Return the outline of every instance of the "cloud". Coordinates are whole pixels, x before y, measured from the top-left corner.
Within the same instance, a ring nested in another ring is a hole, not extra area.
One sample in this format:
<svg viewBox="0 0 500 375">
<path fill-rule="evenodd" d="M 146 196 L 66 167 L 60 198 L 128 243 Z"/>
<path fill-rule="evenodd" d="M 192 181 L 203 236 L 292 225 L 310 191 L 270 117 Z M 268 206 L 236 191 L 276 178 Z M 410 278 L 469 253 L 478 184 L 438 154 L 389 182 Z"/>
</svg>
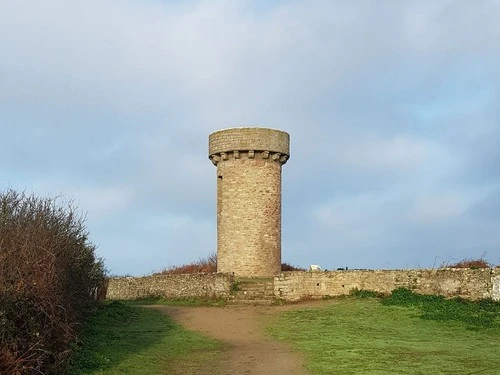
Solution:
<svg viewBox="0 0 500 375">
<path fill-rule="evenodd" d="M 470 209 L 471 214 L 478 218 L 488 222 L 488 221 L 497 222 L 500 220 L 500 189 L 497 188 L 477 202 L 473 205 Z"/>
<path fill-rule="evenodd" d="M 389 138 L 368 134 L 363 135 L 352 135 L 346 140 L 344 139 L 338 142 L 331 150 L 332 156 L 331 164 L 343 168 L 353 168 L 361 170 L 372 170 L 380 172 L 402 173 L 406 172 L 410 174 L 417 172 L 422 169 L 433 160 L 441 160 L 446 158 L 446 152 L 440 149 L 438 145 L 435 145 L 428 141 L 422 141 L 410 138 L 402 135 Z"/>
<path fill-rule="evenodd" d="M 386 1 L 381 3 L 337 1 L 290 1 L 258 2 L 242 0 L 162 1 L 31 1 L 5 2 L 0 7 L 0 128 L 2 139 L 0 166 L 3 185 L 50 194 L 69 193 L 87 213 L 92 236 L 113 272 L 139 274 L 173 261 L 180 263 L 203 256 L 215 246 L 215 170 L 207 158 L 207 135 L 216 129 L 244 125 L 260 125 L 287 130 L 291 135 L 291 159 L 283 168 L 283 250 L 288 261 L 297 264 L 307 263 L 311 254 L 321 263 L 362 261 L 359 266 L 383 266 L 428 265 L 430 258 L 468 255 L 466 249 L 486 249 L 494 259 L 500 242 L 496 229 L 494 192 L 500 184 L 498 169 L 500 50 L 499 1 Z"/>
<path fill-rule="evenodd" d="M 61 205 L 71 205 L 85 215 L 90 215 L 93 221 L 102 222 L 126 213 L 127 209 L 131 206 L 134 195 L 134 191 L 130 187 L 116 185 L 112 186 L 80 184 L 71 186 L 67 181 L 40 180 L 35 182 L 30 186 L 25 186 L 24 189 L 28 194 L 39 194 L 45 196 L 55 197 Z M 58 192 L 54 190 L 55 186 L 65 187 Z"/>
</svg>

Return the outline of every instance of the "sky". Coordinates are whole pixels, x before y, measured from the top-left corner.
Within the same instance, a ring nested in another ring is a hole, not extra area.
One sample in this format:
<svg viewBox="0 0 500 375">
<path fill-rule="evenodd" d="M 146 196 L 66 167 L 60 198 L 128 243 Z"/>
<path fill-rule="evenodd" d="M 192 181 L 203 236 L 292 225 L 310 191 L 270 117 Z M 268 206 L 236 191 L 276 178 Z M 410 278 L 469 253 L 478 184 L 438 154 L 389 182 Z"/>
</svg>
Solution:
<svg viewBox="0 0 500 375">
<path fill-rule="evenodd" d="M 203 258 L 216 250 L 216 170 L 208 158 L 208 134 L 219 129 L 244 126 L 265 126 L 290 132 L 291 158 L 283 168 L 282 205 L 282 260 L 300 267 L 317 264 L 324 268 L 431 268 L 469 258 L 483 257 L 492 264 L 500 264 L 500 21 L 500 0 L 265 1 L 235 0 L 169 1 L 163 0 L 0 0 L 0 190 L 13 189 L 74 202 L 85 217 L 91 239 L 112 275 L 143 275 Z"/>
</svg>

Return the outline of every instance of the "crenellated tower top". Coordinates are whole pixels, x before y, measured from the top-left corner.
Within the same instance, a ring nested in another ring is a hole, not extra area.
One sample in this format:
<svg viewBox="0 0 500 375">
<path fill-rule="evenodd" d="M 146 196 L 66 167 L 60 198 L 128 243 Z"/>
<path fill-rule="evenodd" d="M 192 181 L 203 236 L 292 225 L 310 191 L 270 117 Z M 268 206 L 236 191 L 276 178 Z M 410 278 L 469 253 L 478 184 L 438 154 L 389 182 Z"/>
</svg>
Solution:
<svg viewBox="0 0 500 375">
<path fill-rule="evenodd" d="M 222 160 L 245 158 L 252 159 L 269 159 L 280 163 L 285 164 L 289 158 L 289 144 L 290 138 L 289 134 L 283 131 L 269 128 L 249 127 L 244 127 L 240 128 L 232 128 L 220 130 L 209 135 L 209 158 L 215 166 Z"/>
</svg>

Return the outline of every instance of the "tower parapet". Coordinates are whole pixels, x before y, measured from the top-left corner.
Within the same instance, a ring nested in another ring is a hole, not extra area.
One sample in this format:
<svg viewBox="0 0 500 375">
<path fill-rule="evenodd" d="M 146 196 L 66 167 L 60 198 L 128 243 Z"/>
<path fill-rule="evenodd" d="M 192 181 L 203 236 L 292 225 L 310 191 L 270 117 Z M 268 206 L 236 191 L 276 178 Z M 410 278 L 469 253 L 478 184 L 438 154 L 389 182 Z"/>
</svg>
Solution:
<svg viewBox="0 0 500 375">
<path fill-rule="evenodd" d="M 215 165 L 221 160 L 245 158 L 253 159 L 254 158 L 266 159 L 270 158 L 274 161 L 278 161 L 284 164 L 288 159 L 290 154 L 289 149 L 289 134 L 280 130 L 265 128 L 231 128 L 214 132 L 209 137 L 209 157 Z"/>
<path fill-rule="evenodd" d="M 220 130 L 209 135 L 209 158 L 217 168 L 217 250 L 218 272 L 228 272 L 240 276 L 271 276 L 280 272 L 281 262 L 281 166 L 286 163 L 289 157 L 289 134 L 276 129 L 243 127 Z"/>
</svg>

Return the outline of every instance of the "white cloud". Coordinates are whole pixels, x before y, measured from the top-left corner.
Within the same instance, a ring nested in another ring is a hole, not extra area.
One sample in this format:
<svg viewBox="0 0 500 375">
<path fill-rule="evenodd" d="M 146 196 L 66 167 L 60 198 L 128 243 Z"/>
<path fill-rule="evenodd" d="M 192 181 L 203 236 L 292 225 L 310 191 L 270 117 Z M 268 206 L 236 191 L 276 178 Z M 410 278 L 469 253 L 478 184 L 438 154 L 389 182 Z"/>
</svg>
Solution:
<svg viewBox="0 0 500 375">
<path fill-rule="evenodd" d="M 470 197 L 467 197 L 464 192 L 451 191 L 438 194 L 435 192 L 428 192 L 417 197 L 414 201 L 408 219 L 418 225 L 427 226 L 432 226 L 447 221 L 453 221 L 460 218 L 468 210 L 472 203 Z"/>
<path fill-rule="evenodd" d="M 17 186 L 13 188 L 23 189 L 30 193 L 44 196 L 57 198 L 63 205 L 67 202 L 72 204 L 83 214 L 89 213 L 89 219 L 95 220 L 101 222 L 114 217 L 125 214 L 133 202 L 134 194 L 133 189 L 127 186 L 121 186 L 117 185 L 113 186 L 95 185 L 70 185 L 67 181 L 47 180 L 41 180 L 28 187 Z"/>
<path fill-rule="evenodd" d="M 413 173 L 425 164 L 437 159 L 444 154 L 437 146 L 428 141 L 421 141 L 409 138 L 406 136 L 397 136 L 390 138 L 373 135 L 364 136 L 363 135 L 356 137 L 354 136 L 346 142 L 340 142 L 332 151 L 334 156 L 332 162 L 338 165 L 343 165 L 353 167 L 380 170 L 384 170 L 391 169 Z"/>
<path fill-rule="evenodd" d="M 91 213 L 93 218 L 103 220 L 103 219 L 126 213 L 127 209 L 133 201 L 133 190 L 127 187 L 106 187 L 101 186 L 97 187 L 81 187 L 72 189 L 71 194 L 79 202 L 79 206 Z"/>
<path fill-rule="evenodd" d="M 0 6 L 0 128 L 4 142 L 0 150 L 2 182 L 53 194 L 62 192 L 75 198 L 89 215 L 96 238 L 112 267 L 134 271 L 134 254 L 139 247 L 148 259 L 158 257 L 183 262 L 183 255 L 204 256 L 215 238 L 215 170 L 207 158 L 207 135 L 218 128 L 249 124 L 282 128 L 292 135 L 292 157 L 285 167 L 288 213 L 296 219 L 306 214 L 318 227 L 283 220 L 291 237 L 283 240 L 295 249 L 290 262 L 299 263 L 304 258 L 299 243 L 327 249 L 330 244 L 356 252 L 386 254 L 388 245 L 411 246 L 428 222 L 437 227 L 449 221 L 469 235 L 461 241 L 470 244 L 484 234 L 484 243 L 492 249 L 500 238 L 487 230 L 491 224 L 471 224 L 467 216 L 470 203 L 485 197 L 485 192 L 464 185 L 475 183 L 462 178 L 471 167 L 497 181 L 495 163 L 473 162 L 483 153 L 485 129 L 497 129 L 500 67 L 500 1 L 387 1 L 383 2 L 295 1 L 268 3 L 259 9 L 251 0 L 155 1 L 96 1 L 3 1 Z M 456 246 L 446 230 L 436 232 L 428 237 L 448 248 Z M 137 273 L 150 271 L 157 262 L 143 259 Z M 498 133 L 491 131 L 489 148 L 497 143 Z M 165 241 L 176 251 L 165 254 Z M 407 261 L 399 252 L 395 257 Z"/>
</svg>

